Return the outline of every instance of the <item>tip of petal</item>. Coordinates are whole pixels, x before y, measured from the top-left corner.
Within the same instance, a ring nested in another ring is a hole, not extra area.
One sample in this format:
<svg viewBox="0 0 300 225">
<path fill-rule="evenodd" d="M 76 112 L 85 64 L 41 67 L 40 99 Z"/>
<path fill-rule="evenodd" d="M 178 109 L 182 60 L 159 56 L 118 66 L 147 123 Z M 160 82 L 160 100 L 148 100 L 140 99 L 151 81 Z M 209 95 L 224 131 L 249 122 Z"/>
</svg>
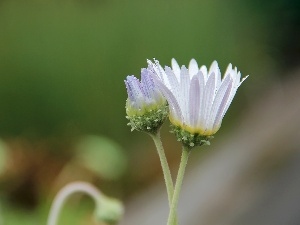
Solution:
<svg viewBox="0 0 300 225">
<path fill-rule="evenodd" d="M 141 74 L 146 73 L 147 73 L 148 70 L 145 68 L 141 68 Z"/>
<path fill-rule="evenodd" d="M 176 71 L 179 67 L 180 68 L 178 63 L 175 58 L 172 58 L 171 62 L 171 66 L 173 70 L 175 69 Z"/>
<path fill-rule="evenodd" d="M 153 66 L 153 62 L 151 60 L 147 59 L 147 61 L 148 67 L 152 68 Z"/>
<path fill-rule="evenodd" d="M 248 75 L 243 78 L 242 79 L 240 83 L 241 84 L 250 76 Z"/>
<path fill-rule="evenodd" d="M 198 73 L 199 69 L 197 62 L 194 58 L 192 58 L 189 63 L 188 69 L 189 69 L 190 76 L 192 76 Z"/>
<path fill-rule="evenodd" d="M 214 73 L 216 77 L 217 76 L 221 76 L 220 73 L 219 67 L 217 62 L 218 61 L 214 60 L 211 65 L 209 69 L 208 76 L 209 76 Z"/>
<path fill-rule="evenodd" d="M 202 65 L 200 69 L 200 70 L 203 75 L 205 82 L 206 82 L 208 75 L 207 67 L 204 65 Z"/>
<path fill-rule="evenodd" d="M 223 79 L 227 76 L 231 74 L 232 70 L 232 65 L 230 62 L 229 65 L 228 65 L 224 75 L 224 78 Z"/>
<path fill-rule="evenodd" d="M 214 60 L 211 65 L 211 67 L 213 67 L 217 66 L 218 68 L 218 62 L 215 60 Z"/>
<path fill-rule="evenodd" d="M 232 70 L 232 63 L 229 63 L 227 69 L 228 71 L 228 69 L 231 70 Z"/>
<path fill-rule="evenodd" d="M 181 70 L 187 70 L 187 67 L 184 65 L 182 65 L 181 68 Z"/>
</svg>

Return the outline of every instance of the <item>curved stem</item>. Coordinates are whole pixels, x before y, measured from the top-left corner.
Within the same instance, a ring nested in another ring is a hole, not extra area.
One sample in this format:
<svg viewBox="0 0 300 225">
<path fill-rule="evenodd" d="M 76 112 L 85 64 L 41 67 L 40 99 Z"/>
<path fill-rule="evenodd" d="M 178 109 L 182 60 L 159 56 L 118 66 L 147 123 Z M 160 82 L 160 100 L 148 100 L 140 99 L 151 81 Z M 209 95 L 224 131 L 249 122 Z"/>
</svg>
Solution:
<svg viewBox="0 0 300 225">
<path fill-rule="evenodd" d="M 179 196 L 181 188 L 184 175 L 190 151 L 190 150 L 184 147 L 183 148 L 180 165 L 178 172 L 177 178 L 175 186 L 174 193 L 171 206 L 170 212 L 168 220 L 167 225 L 172 225 L 176 224 L 177 207 L 178 207 Z"/>
<path fill-rule="evenodd" d="M 168 196 L 169 204 L 170 208 L 171 207 L 172 197 L 173 199 L 174 187 L 173 182 L 170 171 L 169 167 L 165 154 L 162 144 L 160 136 L 160 132 L 158 131 L 156 135 L 150 134 L 154 142 L 157 149 L 157 150 L 161 164 L 165 182 Z"/>
<path fill-rule="evenodd" d="M 63 205 L 69 196 L 76 192 L 82 192 L 87 194 L 91 197 L 92 197 L 95 202 L 97 209 L 100 205 L 100 202 L 102 197 L 102 193 L 96 188 L 90 184 L 85 182 L 74 182 L 67 185 L 59 191 L 59 192 L 56 196 L 52 205 L 50 211 L 48 218 L 47 225 L 57 225 L 59 214 Z"/>
</svg>

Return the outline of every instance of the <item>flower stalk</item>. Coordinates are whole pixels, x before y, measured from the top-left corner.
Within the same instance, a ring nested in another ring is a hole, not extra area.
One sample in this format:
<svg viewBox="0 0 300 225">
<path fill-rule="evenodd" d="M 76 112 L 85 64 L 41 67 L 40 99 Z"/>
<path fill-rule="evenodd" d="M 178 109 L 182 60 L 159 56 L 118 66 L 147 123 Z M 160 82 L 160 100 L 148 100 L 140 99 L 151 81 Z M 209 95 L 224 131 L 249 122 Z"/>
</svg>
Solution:
<svg viewBox="0 0 300 225">
<path fill-rule="evenodd" d="M 167 225 L 176 225 L 177 221 L 176 217 L 177 213 L 178 204 L 179 200 L 179 196 L 181 189 L 183 179 L 187 163 L 191 149 L 184 147 L 182 152 L 180 166 L 179 168 L 175 186 L 174 193 L 172 200 L 170 211 L 168 219 Z"/>
<path fill-rule="evenodd" d="M 157 150 L 161 164 L 165 182 L 168 196 L 169 204 L 170 208 L 173 196 L 174 190 L 174 186 L 170 171 L 169 167 L 162 144 L 160 136 L 160 132 L 157 132 L 157 134 L 150 134 L 154 142 L 157 149 Z"/>
</svg>

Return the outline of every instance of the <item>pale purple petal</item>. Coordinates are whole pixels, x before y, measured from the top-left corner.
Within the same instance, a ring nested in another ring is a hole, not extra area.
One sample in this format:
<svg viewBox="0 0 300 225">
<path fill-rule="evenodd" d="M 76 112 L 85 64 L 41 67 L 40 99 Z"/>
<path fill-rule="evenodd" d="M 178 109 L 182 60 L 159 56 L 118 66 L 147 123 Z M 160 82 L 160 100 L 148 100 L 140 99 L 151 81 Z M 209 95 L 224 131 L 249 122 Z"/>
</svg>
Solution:
<svg viewBox="0 0 300 225">
<path fill-rule="evenodd" d="M 147 98 L 151 98 L 153 96 L 154 88 L 154 84 L 152 78 L 151 78 L 148 70 L 144 68 L 141 71 L 141 88 L 144 94 Z"/>
<path fill-rule="evenodd" d="M 127 92 L 129 100 L 132 101 L 133 101 L 134 97 L 133 98 L 133 93 L 130 86 L 129 85 L 127 80 L 124 80 L 126 87 Z"/>
<path fill-rule="evenodd" d="M 128 91 L 129 97 L 131 101 L 135 101 L 140 98 L 144 98 L 142 97 L 144 96 L 141 90 L 141 85 L 138 79 L 133 76 L 127 76 L 126 86 Z"/>
</svg>

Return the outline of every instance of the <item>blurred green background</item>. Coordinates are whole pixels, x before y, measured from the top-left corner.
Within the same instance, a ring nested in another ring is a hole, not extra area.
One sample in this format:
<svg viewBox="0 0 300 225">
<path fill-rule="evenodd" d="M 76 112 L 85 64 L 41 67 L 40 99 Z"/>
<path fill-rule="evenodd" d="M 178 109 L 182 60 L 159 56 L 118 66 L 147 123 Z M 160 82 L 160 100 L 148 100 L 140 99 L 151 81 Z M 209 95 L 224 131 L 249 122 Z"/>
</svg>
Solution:
<svg viewBox="0 0 300 225">
<path fill-rule="evenodd" d="M 234 127 L 238 118 L 268 87 L 272 80 L 287 80 L 285 71 L 290 71 L 298 65 L 300 57 L 299 1 L 288 1 L 280 0 L 270 1 L 206 0 L 198 1 L 160 0 L 144 1 L 89 0 L 35 1 L 0 0 L 0 133 L 2 141 L 0 147 L 0 212 L 5 224 L 13 225 L 22 224 L 45 224 L 51 200 L 56 192 L 65 184 L 74 180 L 84 180 L 94 183 L 105 193 L 126 200 L 133 194 L 142 190 L 151 183 L 161 178 L 160 166 L 150 139 L 143 134 L 136 132 L 131 133 L 125 118 L 125 101 L 127 96 L 123 81 L 127 75 L 133 74 L 139 77 L 140 69 L 147 66 L 146 59 L 156 58 L 164 65 L 169 65 L 172 57 L 176 58 L 179 63 L 187 65 L 191 58 L 195 58 L 200 65 L 209 65 L 213 60 L 217 60 L 223 73 L 229 62 L 238 67 L 243 76 L 250 74 L 250 78 L 239 90 L 230 110 L 223 123 L 221 135 Z M 80 224 L 76 221 L 90 221 L 83 224 L 93 224 L 89 219 L 85 220 L 92 208 L 92 204 L 89 200 L 73 208 L 67 206 L 61 220 L 61 224 Z M 166 144 L 172 146 L 173 150 L 167 150 L 170 158 L 171 166 L 176 165 L 180 152 L 180 146 L 168 132 L 168 124 L 162 128 Z"/>
</svg>

